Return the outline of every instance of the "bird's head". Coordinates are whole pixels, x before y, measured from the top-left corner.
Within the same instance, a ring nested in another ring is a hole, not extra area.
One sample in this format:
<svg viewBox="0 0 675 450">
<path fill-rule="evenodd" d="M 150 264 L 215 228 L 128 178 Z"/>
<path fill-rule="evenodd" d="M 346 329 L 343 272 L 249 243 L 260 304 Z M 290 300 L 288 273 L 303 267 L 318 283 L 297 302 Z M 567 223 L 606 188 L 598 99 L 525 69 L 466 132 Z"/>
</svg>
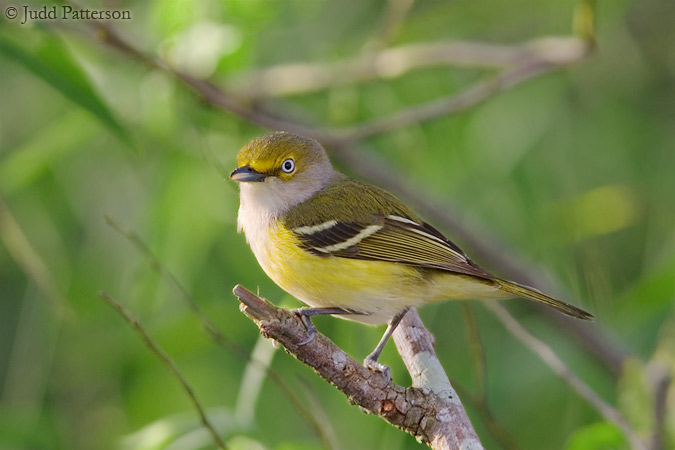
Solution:
<svg viewBox="0 0 675 450">
<path fill-rule="evenodd" d="M 240 182 L 242 194 L 254 195 L 260 202 L 266 195 L 267 203 L 274 202 L 279 209 L 285 209 L 305 200 L 325 186 L 335 173 L 323 147 L 315 140 L 302 136 L 284 132 L 278 132 L 255 139 L 241 149 L 237 156 L 237 168 L 231 173 L 230 178 L 235 181 Z"/>
</svg>

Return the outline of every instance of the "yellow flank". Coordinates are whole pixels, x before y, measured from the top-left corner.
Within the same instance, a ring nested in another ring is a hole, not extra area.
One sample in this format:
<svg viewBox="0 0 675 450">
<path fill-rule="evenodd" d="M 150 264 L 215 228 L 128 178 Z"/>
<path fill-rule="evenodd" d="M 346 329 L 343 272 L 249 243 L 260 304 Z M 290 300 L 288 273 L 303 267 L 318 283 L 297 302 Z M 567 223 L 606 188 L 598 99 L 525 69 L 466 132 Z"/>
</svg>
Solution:
<svg viewBox="0 0 675 450">
<path fill-rule="evenodd" d="M 347 315 L 342 318 L 370 324 L 383 324 L 406 306 L 418 306 L 428 302 L 457 299 L 504 297 L 493 283 L 469 276 L 433 269 L 420 269 L 410 266 L 391 262 L 350 259 L 332 256 L 316 256 L 302 249 L 299 242 L 292 232 L 275 221 L 267 229 L 266 244 L 256 249 L 263 254 L 256 254 L 263 269 L 269 277 L 283 289 L 312 307 L 338 307 L 365 313 L 365 315 Z"/>
</svg>

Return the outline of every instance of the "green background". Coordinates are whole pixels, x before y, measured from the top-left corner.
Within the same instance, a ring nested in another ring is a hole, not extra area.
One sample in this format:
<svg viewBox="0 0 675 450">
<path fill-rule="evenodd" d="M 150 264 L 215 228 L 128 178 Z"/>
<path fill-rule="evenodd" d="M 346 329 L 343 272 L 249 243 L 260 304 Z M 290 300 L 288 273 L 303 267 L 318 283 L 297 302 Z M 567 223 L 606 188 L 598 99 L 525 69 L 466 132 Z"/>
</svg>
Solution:
<svg viewBox="0 0 675 450">
<path fill-rule="evenodd" d="M 281 305 L 299 306 L 265 277 L 236 227 L 237 189 L 227 178 L 238 148 L 269 130 L 207 104 L 173 76 L 105 46 L 84 21 L 10 21 L 3 15 L 0 22 L 0 449 L 193 449 L 213 447 L 179 383 L 123 320 L 96 293 L 108 291 L 138 317 L 149 334 L 173 358 L 231 449 L 319 449 L 327 446 L 276 385 L 266 379 L 258 391 L 245 361 L 215 344 L 169 282 L 155 272 L 142 253 L 104 221 L 106 215 L 136 233 L 229 339 L 250 353 L 259 339 L 257 328 L 240 313 L 231 289 L 237 282 Z M 493 250 L 545 273 L 542 286 L 557 286 L 574 303 L 596 314 L 595 326 L 630 355 L 619 374 L 612 373 L 567 333 L 514 299 L 506 305 L 527 328 L 551 345 L 568 366 L 622 413 L 647 441 L 655 428 L 651 378 L 656 362 L 672 373 L 675 350 L 675 26 L 675 2 L 618 0 L 597 3 L 595 53 L 572 67 L 528 81 L 461 114 L 400 128 L 366 140 L 366 149 L 397 169 L 391 175 L 416 188 L 478 236 L 488 235 L 503 245 Z M 388 2 L 360 1 L 183 0 L 168 2 L 112 2 L 94 7 L 130 11 L 133 19 L 111 23 L 132 45 L 229 90 L 235 99 L 251 71 L 278 64 L 305 62 L 321 64 L 356 57 L 373 46 Z M 516 340 L 479 303 L 472 304 L 485 353 L 487 405 L 518 448 L 613 449 L 628 448 L 622 435 Z M 249 106 L 273 109 L 285 119 L 327 129 L 349 126 L 453 94 L 496 71 L 442 66 L 409 72 L 400 77 L 339 84 L 314 92 L 269 99 L 238 99 Z M 513 45 L 544 36 L 571 35 L 574 1 L 416 1 L 388 43 L 392 46 L 455 39 Z M 411 449 L 423 447 L 406 434 L 348 404 L 345 397 L 291 357 L 260 342 L 258 350 L 322 424 L 324 431 L 341 449 Z M 461 391 L 479 392 L 463 308 L 455 302 L 425 307 L 419 313 L 435 337 L 440 360 Z M 358 360 L 369 353 L 383 330 L 329 318 L 317 318 L 317 327 Z M 502 448 L 474 406 L 466 407 L 486 448 Z M 382 358 L 399 384 L 410 383 L 404 367 L 391 343 Z M 666 397 L 665 448 L 675 445 L 674 397 Z M 498 275 L 505 272 L 475 258 Z M 472 247 L 455 238 L 470 256 Z M 52 3 L 28 3 L 34 9 Z M 244 384 L 253 388 L 238 397 Z M 452 239 L 454 231 L 440 227 Z"/>
</svg>

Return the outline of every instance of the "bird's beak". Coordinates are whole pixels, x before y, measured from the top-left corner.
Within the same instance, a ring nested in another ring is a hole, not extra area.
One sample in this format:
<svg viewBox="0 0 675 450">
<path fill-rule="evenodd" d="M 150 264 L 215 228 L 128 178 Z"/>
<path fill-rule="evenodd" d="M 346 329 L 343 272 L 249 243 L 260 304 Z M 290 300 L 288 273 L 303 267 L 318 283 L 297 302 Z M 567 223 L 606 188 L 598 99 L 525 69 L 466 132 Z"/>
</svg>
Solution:
<svg viewBox="0 0 675 450">
<path fill-rule="evenodd" d="M 266 174 L 258 172 L 249 166 L 245 165 L 237 168 L 230 174 L 230 179 L 239 182 L 261 182 L 265 180 L 267 176 Z"/>
</svg>

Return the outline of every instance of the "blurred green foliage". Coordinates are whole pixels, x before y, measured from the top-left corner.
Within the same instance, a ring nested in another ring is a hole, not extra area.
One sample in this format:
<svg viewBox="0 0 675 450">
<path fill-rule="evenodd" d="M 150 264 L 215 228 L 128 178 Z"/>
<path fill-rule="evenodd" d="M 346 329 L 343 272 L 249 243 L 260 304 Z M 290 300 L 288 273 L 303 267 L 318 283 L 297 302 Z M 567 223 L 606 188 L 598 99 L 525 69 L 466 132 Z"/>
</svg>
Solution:
<svg viewBox="0 0 675 450">
<path fill-rule="evenodd" d="M 224 176 L 233 168 L 236 151 L 253 137 L 269 132 L 233 115 L 207 106 L 178 81 L 75 30 L 88 28 L 86 22 L 13 22 L 2 16 L 0 26 L 0 449 L 207 449 L 213 445 L 178 383 L 126 324 L 96 296 L 99 289 L 110 292 L 138 316 L 150 334 L 173 357 L 231 449 L 319 449 L 325 445 L 276 385 L 265 380 L 260 391 L 238 398 L 248 363 L 215 345 L 169 283 L 155 272 L 141 253 L 103 221 L 106 214 L 137 233 L 231 341 L 250 351 L 259 339 L 256 327 L 240 313 L 230 290 L 238 282 L 281 304 L 298 305 L 263 275 L 236 226 L 237 191 Z M 513 301 L 508 304 L 526 326 L 556 349 L 569 366 L 612 404 L 616 404 L 645 439 L 654 429 L 649 360 L 675 369 L 673 338 L 675 287 L 675 27 L 675 3 L 656 0 L 598 2 L 595 54 L 570 69 L 532 80 L 462 114 L 404 128 L 368 140 L 371 148 L 437 201 L 457 204 L 463 221 L 478 223 L 519 252 L 517 257 L 539 263 L 576 297 L 572 300 L 595 313 L 598 326 L 635 357 L 619 380 L 565 335 Z M 108 2 L 105 8 L 131 10 L 132 20 L 112 23 L 131 43 L 192 74 L 225 86 L 258 68 L 297 62 L 327 63 L 359 55 L 377 34 L 387 1 L 268 0 Z M 477 306 L 475 310 L 486 355 L 488 402 L 498 420 L 522 449 L 626 449 L 625 438 L 501 328 L 494 318 Z M 457 39 L 509 44 L 549 35 L 570 35 L 575 1 L 415 2 L 390 45 Z M 456 92 L 487 74 L 483 70 L 440 67 L 411 72 L 399 78 L 350 83 L 273 101 L 293 119 L 325 127 L 352 125 Z M 277 351 L 271 366 L 321 418 L 342 449 L 419 449 L 414 439 L 349 405 L 346 398 L 292 358 Z M 420 313 L 436 339 L 440 359 L 456 383 L 471 392 L 477 388 L 460 304 L 425 307 Z M 317 318 L 317 327 L 357 359 L 368 354 L 382 330 L 328 318 Z M 394 381 L 404 384 L 410 380 L 392 345 L 381 359 L 392 368 Z M 665 448 L 675 445 L 675 399 L 671 391 L 667 400 Z M 467 409 L 487 448 L 500 448 L 470 404 Z M 253 421 L 241 420 L 244 406 L 253 407 Z M 26 2 L 32 9 L 53 4 Z"/>
</svg>

